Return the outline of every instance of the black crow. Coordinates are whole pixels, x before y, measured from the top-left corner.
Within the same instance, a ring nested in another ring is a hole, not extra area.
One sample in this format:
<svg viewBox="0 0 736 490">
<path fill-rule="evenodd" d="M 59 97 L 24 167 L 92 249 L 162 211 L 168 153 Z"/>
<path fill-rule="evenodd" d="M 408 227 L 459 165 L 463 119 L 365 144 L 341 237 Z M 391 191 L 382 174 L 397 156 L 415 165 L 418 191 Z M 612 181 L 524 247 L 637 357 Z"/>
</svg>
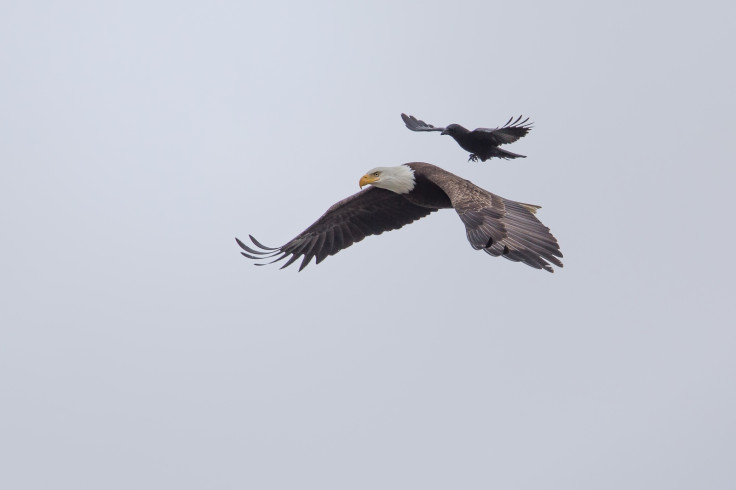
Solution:
<svg viewBox="0 0 736 490">
<path fill-rule="evenodd" d="M 512 123 L 513 117 L 502 127 L 492 129 L 486 128 L 478 128 L 471 131 L 458 124 L 451 124 L 446 127 L 437 127 L 402 113 L 401 116 L 407 127 L 413 131 L 440 131 L 442 135 L 449 135 L 465 150 L 471 152 L 468 161 L 485 161 L 494 157 L 505 159 L 526 158 L 526 156 L 509 152 L 498 147 L 503 144 L 512 143 L 525 136 L 532 128 L 532 123 L 527 123 L 529 117 L 521 121 L 521 115 Z"/>
</svg>

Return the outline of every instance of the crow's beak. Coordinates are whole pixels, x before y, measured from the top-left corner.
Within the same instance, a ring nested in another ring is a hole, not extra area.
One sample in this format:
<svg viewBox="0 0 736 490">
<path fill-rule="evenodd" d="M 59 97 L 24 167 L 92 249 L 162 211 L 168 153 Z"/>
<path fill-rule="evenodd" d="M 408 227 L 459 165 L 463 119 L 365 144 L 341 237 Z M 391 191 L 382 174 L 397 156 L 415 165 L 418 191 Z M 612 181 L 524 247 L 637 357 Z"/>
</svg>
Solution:
<svg viewBox="0 0 736 490">
<path fill-rule="evenodd" d="M 444 130 L 439 134 L 443 135 L 447 135 L 448 134 L 446 130 Z"/>
</svg>

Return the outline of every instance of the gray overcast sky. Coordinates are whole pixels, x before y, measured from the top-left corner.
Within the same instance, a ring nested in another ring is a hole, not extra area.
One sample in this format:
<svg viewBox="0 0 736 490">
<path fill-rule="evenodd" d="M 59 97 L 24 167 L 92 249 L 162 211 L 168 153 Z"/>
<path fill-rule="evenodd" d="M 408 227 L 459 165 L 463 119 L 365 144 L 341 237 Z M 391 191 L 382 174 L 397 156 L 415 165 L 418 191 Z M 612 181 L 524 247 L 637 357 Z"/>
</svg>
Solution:
<svg viewBox="0 0 736 490">
<path fill-rule="evenodd" d="M 736 489 L 736 333 L 734 329 L 734 173 L 736 4 L 732 2 L 364 2 L 5 2 L 0 3 L 0 234 L 0 487 L 11 489 L 565 489 Z M 287 242 L 336 201 L 358 191 L 358 179 L 367 169 L 409 161 L 433 162 L 507 198 L 543 205 L 539 215 L 562 244 L 565 267 L 552 275 L 472 250 L 455 212 L 443 211 L 399 231 L 370 238 L 304 271 L 258 268 L 239 255 L 233 236 L 252 234 L 270 246 Z M 436 125 L 495 126 L 520 113 L 532 117 L 536 128 L 511 148 L 528 159 L 474 164 L 448 137 L 408 132 L 398 116 L 405 111 Z"/>
</svg>

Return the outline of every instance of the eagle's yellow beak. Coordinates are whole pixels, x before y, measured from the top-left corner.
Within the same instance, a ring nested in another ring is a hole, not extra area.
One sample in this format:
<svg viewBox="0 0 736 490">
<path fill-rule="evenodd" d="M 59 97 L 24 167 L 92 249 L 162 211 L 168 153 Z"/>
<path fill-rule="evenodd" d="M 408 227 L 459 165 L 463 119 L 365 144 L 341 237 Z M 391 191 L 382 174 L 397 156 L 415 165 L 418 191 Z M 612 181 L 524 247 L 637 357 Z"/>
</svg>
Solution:
<svg viewBox="0 0 736 490">
<path fill-rule="evenodd" d="M 369 174 L 362 176 L 359 182 L 359 184 L 360 188 L 373 183 L 379 179 L 376 176 Z"/>
</svg>

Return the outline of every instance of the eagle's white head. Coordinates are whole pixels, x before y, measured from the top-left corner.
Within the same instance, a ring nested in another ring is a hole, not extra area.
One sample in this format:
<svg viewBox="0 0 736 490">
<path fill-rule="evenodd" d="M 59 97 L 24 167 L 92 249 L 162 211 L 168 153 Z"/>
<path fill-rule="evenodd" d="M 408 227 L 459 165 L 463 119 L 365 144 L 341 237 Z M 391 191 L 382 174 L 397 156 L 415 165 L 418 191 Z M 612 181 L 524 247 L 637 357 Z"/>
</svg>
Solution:
<svg viewBox="0 0 736 490">
<path fill-rule="evenodd" d="M 360 179 L 359 184 L 361 188 L 366 185 L 370 184 L 374 186 L 392 191 L 399 194 L 405 194 L 411 192 L 414 188 L 416 183 L 413 169 L 406 165 L 400 165 L 392 167 L 377 167 L 369 171 Z"/>
</svg>

